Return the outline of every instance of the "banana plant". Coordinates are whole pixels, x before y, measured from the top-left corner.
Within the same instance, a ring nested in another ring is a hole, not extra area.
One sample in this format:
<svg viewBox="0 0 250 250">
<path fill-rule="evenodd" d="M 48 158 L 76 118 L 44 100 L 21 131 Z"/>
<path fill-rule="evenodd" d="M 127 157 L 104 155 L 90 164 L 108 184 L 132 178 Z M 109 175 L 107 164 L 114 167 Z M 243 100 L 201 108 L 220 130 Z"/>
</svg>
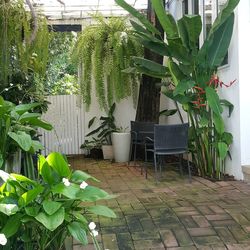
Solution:
<svg viewBox="0 0 250 250">
<path fill-rule="evenodd" d="M 4 168 L 5 163 L 8 158 L 12 154 L 20 150 L 24 152 L 24 158 L 25 172 L 29 173 L 29 177 L 34 178 L 34 169 L 31 158 L 34 153 L 44 148 L 43 146 L 39 141 L 34 139 L 34 137 L 37 133 L 37 128 L 42 128 L 47 130 L 51 130 L 53 128 L 52 125 L 42 120 L 40 113 L 32 112 L 32 110 L 40 106 L 40 103 L 36 103 L 24 104 L 16 105 L 10 102 L 6 101 L 0 96 L 0 158 L 0 169 Z"/>
<path fill-rule="evenodd" d="M 226 106 L 229 110 L 229 117 L 233 110 L 233 106 L 230 102 L 219 97 L 217 89 L 221 87 L 228 87 L 232 85 L 234 81 L 228 84 L 223 83 L 217 75 L 218 68 L 225 57 L 229 47 L 233 31 L 234 21 L 234 11 L 240 0 L 228 0 L 223 10 L 219 13 L 202 46 L 199 48 L 198 42 L 202 29 L 202 21 L 200 15 L 185 15 L 180 19 L 176 21 L 170 13 L 165 11 L 162 0 L 151 0 L 153 8 L 165 32 L 165 39 L 160 37 L 157 29 L 147 20 L 145 16 L 126 3 L 124 0 L 116 0 L 116 3 L 128 11 L 134 18 L 131 23 L 135 30 L 135 35 L 144 46 L 152 51 L 161 55 L 166 56 L 166 65 L 161 65 L 142 58 L 134 57 L 134 68 L 141 73 L 160 78 L 164 78 L 168 77 L 171 82 L 171 87 L 166 89 L 163 94 L 182 105 L 183 109 L 187 112 L 191 127 L 190 128 L 189 143 L 193 161 L 197 167 L 201 175 L 218 178 L 225 173 L 225 159 L 228 154 L 230 156 L 229 149 L 233 139 L 233 136 L 225 130 L 225 125 L 222 116 L 223 110 Z"/>
</svg>

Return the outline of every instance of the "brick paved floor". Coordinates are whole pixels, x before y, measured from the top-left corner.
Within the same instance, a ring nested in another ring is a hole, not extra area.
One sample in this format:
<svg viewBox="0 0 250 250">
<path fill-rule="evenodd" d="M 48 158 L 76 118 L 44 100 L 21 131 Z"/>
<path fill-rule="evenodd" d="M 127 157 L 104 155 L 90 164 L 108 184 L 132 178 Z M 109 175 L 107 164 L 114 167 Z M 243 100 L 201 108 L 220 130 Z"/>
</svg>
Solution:
<svg viewBox="0 0 250 250">
<path fill-rule="evenodd" d="M 113 209 L 117 213 L 118 219 L 100 218 L 94 218 L 98 225 L 98 229 L 101 234 L 98 239 L 103 249 L 115 250 L 117 249 L 124 250 L 137 249 L 145 250 L 152 249 L 159 250 L 164 249 L 179 250 L 208 249 L 227 249 L 232 250 L 245 249 L 250 249 L 250 186 L 240 181 L 218 182 L 212 182 L 202 178 L 194 177 L 191 185 L 188 181 L 187 176 L 181 177 L 178 172 L 170 168 L 164 169 L 162 181 L 156 183 L 152 174 L 146 179 L 140 173 L 140 169 L 133 166 L 128 167 L 124 164 L 111 163 L 108 161 L 98 161 L 83 159 L 71 159 L 72 168 L 84 170 L 102 181 L 98 186 L 110 193 L 117 194 L 118 198 L 98 203 L 106 205 Z M 95 248 L 91 245 L 84 248 L 75 242 L 74 250 L 86 249 L 91 250 Z"/>
</svg>

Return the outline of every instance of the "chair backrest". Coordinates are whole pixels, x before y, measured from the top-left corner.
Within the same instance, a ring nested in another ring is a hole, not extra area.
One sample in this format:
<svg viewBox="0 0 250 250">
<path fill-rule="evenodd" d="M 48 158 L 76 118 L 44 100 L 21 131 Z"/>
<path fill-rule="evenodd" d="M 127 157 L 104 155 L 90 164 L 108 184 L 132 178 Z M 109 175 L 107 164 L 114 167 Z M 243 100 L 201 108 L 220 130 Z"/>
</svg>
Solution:
<svg viewBox="0 0 250 250">
<path fill-rule="evenodd" d="M 154 146 L 155 150 L 159 150 L 163 149 L 167 150 L 176 149 L 187 149 L 188 145 L 188 131 L 189 125 L 190 124 L 186 123 L 185 124 L 165 125 L 155 125 L 154 128 Z"/>
<path fill-rule="evenodd" d="M 137 134 L 137 140 L 143 140 L 143 137 L 148 136 L 147 134 L 143 134 L 143 132 L 147 132 L 152 133 L 150 136 L 151 138 L 154 132 L 154 127 L 155 123 L 153 122 L 143 122 L 131 121 L 131 131 L 136 132 Z M 132 135 L 133 137 L 133 134 Z"/>
</svg>

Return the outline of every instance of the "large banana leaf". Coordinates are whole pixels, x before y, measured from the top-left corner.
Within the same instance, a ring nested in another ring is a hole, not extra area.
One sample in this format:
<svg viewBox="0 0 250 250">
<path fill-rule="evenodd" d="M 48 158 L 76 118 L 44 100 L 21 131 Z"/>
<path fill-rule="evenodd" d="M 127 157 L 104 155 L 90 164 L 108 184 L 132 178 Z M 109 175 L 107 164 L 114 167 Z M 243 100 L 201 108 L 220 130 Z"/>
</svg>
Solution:
<svg viewBox="0 0 250 250">
<path fill-rule="evenodd" d="M 223 24 L 234 11 L 234 10 L 238 4 L 240 0 L 228 0 L 226 6 L 221 11 L 214 22 L 214 23 L 209 33 L 209 37 Z"/>
<path fill-rule="evenodd" d="M 207 50 L 208 56 L 208 63 L 212 69 L 214 67 L 220 66 L 228 50 L 232 35 L 234 23 L 234 13 L 232 13 L 228 18 L 213 34 L 209 39 L 213 39 L 212 40 L 211 44 L 209 41 L 208 52 Z"/>
<path fill-rule="evenodd" d="M 161 24 L 161 25 L 166 33 L 167 37 L 167 39 L 174 39 L 179 37 L 177 26 L 175 21 L 172 15 L 171 14 L 166 12 L 164 7 L 163 5 L 163 1 L 161 0 L 151 0 L 152 5 L 159 20 Z"/>
<path fill-rule="evenodd" d="M 179 67 L 176 63 L 169 59 L 167 63 L 167 65 L 173 80 L 173 84 L 174 82 L 175 86 L 177 86 L 179 82 L 186 78 L 186 77 L 182 71 L 181 71 Z"/>
<path fill-rule="evenodd" d="M 220 103 L 219 97 L 218 95 L 214 89 L 210 87 L 206 87 L 205 92 L 206 92 L 206 96 L 208 103 L 208 104 L 212 110 L 216 115 L 220 116 L 223 110 Z"/>
<path fill-rule="evenodd" d="M 167 67 L 164 66 L 155 62 L 143 58 L 137 57 L 133 57 L 133 61 L 135 66 L 140 72 L 148 75 L 151 76 L 159 78 L 163 78 L 168 76 L 168 71 Z"/>
<path fill-rule="evenodd" d="M 185 15 L 179 20 L 178 21 L 178 28 L 180 35 L 181 38 L 184 45 L 185 46 L 193 50 L 197 50 L 197 42 L 202 29 L 202 25 L 201 18 L 199 15 Z"/>
<path fill-rule="evenodd" d="M 127 1 L 121 0 L 115 0 L 116 3 L 120 6 L 126 10 L 133 16 L 139 20 L 145 27 L 147 30 L 153 33 L 160 35 L 160 33 L 150 22 L 146 17 L 131 6 L 130 5 L 125 2 Z"/>
</svg>

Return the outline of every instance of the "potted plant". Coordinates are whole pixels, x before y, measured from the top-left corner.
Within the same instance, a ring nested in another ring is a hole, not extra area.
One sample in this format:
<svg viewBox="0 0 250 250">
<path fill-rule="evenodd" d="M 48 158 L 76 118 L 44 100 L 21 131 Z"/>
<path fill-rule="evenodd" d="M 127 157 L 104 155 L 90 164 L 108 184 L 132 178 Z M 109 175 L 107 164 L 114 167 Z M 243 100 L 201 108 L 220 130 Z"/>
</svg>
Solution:
<svg viewBox="0 0 250 250">
<path fill-rule="evenodd" d="M 125 129 L 124 130 L 121 126 L 120 128 L 116 129 L 116 131 L 112 132 L 112 140 L 114 156 L 115 162 L 128 162 L 129 160 L 129 156 L 130 146 L 131 136 L 130 132 L 127 132 L 125 127 Z"/>
<path fill-rule="evenodd" d="M 96 134 L 96 137 L 92 137 L 92 141 L 86 140 L 82 147 L 86 149 L 89 145 L 91 147 L 94 145 L 101 145 L 104 159 L 113 159 L 113 150 L 111 137 L 111 133 L 116 130 L 115 120 L 114 113 L 116 105 L 117 104 L 113 103 L 108 112 L 107 116 L 102 116 L 99 118 L 100 124 L 97 128 L 87 134 L 86 137 L 95 136 Z M 97 118 L 93 117 L 89 122 L 88 124 L 88 128 L 91 128 Z"/>
<path fill-rule="evenodd" d="M 99 180 L 84 172 L 77 170 L 73 172 L 70 168 L 66 158 L 60 154 L 55 152 L 50 154 L 47 158 L 41 155 L 38 162 L 39 179 L 35 181 L 21 175 L 15 174 L 9 174 L 0 169 L 0 178 L 4 182 L 0 188 L 0 247 L 4 245 L 4 249 L 25 249 L 23 250 L 36 249 L 44 250 L 47 249 L 54 249 L 59 250 L 63 248 L 65 238 L 70 236 L 84 245 L 88 244 L 88 240 L 87 236 L 90 235 L 97 249 L 100 249 L 96 239 L 98 234 L 95 223 L 91 221 L 90 216 L 93 215 L 115 218 L 116 216 L 112 210 L 105 206 L 99 205 L 95 205 L 96 201 L 103 199 L 109 199 L 113 197 L 103 190 L 91 185 L 90 181 L 95 182 Z"/>
</svg>

